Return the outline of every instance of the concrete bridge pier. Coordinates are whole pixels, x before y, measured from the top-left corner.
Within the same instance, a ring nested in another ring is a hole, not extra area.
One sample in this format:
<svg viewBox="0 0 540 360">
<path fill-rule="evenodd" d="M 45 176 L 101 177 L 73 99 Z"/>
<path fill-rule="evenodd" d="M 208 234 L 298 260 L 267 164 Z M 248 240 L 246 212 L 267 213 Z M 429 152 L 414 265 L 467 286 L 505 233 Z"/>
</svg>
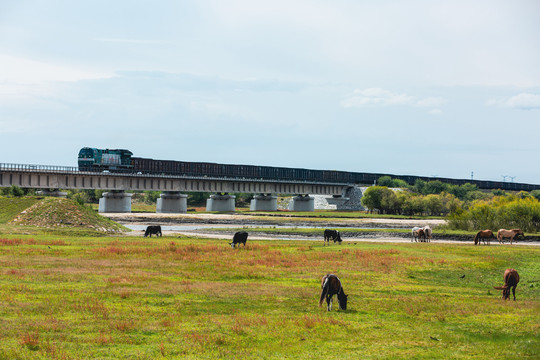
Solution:
<svg viewBox="0 0 540 360">
<path fill-rule="evenodd" d="M 187 213 L 187 198 L 188 196 L 179 192 L 171 191 L 163 192 L 157 200 L 156 209 L 156 213 Z"/>
<path fill-rule="evenodd" d="M 350 198 L 342 196 L 334 196 L 326 198 L 328 204 L 335 205 L 337 209 L 341 209 L 350 199 Z"/>
<path fill-rule="evenodd" d="M 106 192 L 101 195 L 103 196 L 99 201 L 99 213 L 131 213 L 131 199 L 132 195 L 131 193 L 127 193 L 121 190 L 122 191 L 114 191 Z"/>
<path fill-rule="evenodd" d="M 277 198 L 279 197 L 269 194 L 258 194 L 260 195 L 255 195 L 250 204 L 250 211 L 277 211 L 278 207 L 277 206 Z"/>
<path fill-rule="evenodd" d="M 235 196 L 227 194 L 215 194 L 210 196 L 210 197 L 207 201 L 206 207 L 206 211 L 214 211 L 231 212 L 235 212 Z"/>
<path fill-rule="evenodd" d="M 314 211 L 315 209 L 314 201 L 314 197 L 313 197 L 309 195 L 298 195 L 300 196 L 295 196 L 289 204 L 289 210 L 294 211 L 301 211 L 305 212 Z"/>
</svg>

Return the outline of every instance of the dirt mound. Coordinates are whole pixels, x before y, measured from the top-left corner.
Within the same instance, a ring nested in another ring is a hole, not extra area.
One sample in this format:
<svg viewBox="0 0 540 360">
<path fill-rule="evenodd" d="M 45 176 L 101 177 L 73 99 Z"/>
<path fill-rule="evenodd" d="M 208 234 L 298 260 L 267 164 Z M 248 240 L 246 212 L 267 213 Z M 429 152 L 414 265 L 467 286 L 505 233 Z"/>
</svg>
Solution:
<svg viewBox="0 0 540 360">
<path fill-rule="evenodd" d="M 20 213 L 15 219 L 11 221 L 11 224 L 44 227 L 48 228 L 63 227 L 71 227 L 91 229 L 109 233 L 125 231 L 124 227 L 96 213 L 91 209 L 72 200 L 63 198 L 45 198 Z"/>
</svg>

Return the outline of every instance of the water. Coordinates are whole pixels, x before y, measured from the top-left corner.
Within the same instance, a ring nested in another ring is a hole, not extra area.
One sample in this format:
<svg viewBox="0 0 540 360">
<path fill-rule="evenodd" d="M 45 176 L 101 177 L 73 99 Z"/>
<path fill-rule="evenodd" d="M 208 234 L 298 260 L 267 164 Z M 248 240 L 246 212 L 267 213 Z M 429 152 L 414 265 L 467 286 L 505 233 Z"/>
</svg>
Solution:
<svg viewBox="0 0 540 360">
<path fill-rule="evenodd" d="M 161 225 L 162 231 L 188 231 L 208 229 L 216 229 L 239 228 L 267 228 L 288 229 L 309 228 L 313 228 L 324 229 L 329 228 L 341 230 L 342 229 L 349 229 L 352 227 L 330 227 L 326 226 L 304 225 L 295 226 L 275 225 L 250 225 L 228 224 L 191 224 L 187 225 Z M 144 231 L 148 225 L 142 225 L 124 224 L 124 226 L 134 231 Z M 371 227 L 365 229 L 391 229 L 386 227 Z"/>
</svg>

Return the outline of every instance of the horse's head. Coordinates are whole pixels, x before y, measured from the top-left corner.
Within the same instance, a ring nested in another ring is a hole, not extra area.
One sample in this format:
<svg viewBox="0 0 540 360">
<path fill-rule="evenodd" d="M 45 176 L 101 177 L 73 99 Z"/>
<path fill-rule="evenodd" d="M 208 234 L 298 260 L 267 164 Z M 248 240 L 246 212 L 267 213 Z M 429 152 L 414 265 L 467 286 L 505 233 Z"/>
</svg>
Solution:
<svg viewBox="0 0 540 360">
<path fill-rule="evenodd" d="M 521 229 L 517 229 L 517 234 L 515 235 L 520 235 L 524 237 L 524 233 Z"/>
<path fill-rule="evenodd" d="M 347 305 L 348 295 L 345 294 L 343 290 L 341 290 L 337 295 L 339 304 L 339 308 L 342 310 L 346 310 L 347 309 Z"/>
</svg>

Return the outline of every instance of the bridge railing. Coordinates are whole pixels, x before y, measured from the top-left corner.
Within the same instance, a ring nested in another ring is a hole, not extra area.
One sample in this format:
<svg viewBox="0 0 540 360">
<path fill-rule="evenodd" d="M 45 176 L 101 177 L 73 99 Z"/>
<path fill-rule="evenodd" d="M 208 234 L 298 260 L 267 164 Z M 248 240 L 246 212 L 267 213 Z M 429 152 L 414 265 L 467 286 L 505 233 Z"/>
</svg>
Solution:
<svg viewBox="0 0 540 360">
<path fill-rule="evenodd" d="M 78 167 L 59 166 L 51 165 L 42 165 L 24 164 L 4 163 L 0 163 L 0 170 L 4 170 L 4 171 L 8 170 L 23 171 L 37 171 L 41 172 L 45 171 L 58 172 L 79 172 Z"/>
</svg>

